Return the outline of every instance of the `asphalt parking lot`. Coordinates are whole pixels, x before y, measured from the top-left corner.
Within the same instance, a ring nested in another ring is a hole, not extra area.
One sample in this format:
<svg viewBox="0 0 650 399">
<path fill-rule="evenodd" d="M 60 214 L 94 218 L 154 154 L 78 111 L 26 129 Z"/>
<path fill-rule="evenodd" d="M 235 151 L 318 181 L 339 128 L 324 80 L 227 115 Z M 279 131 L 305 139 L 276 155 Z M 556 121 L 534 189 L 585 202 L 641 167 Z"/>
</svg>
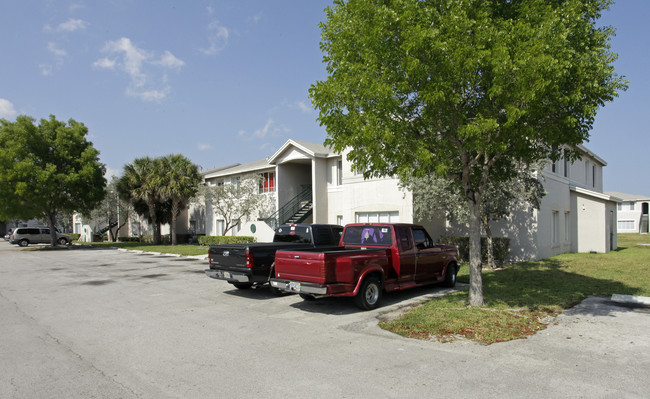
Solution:
<svg viewBox="0 0 650 399">
<path fill-rule="evenodd" d="M 405 339 L 377 328 L 378 317 L 405 306 L 447 292 L 443 287 L 430 287 L 385 296 L 385 307 L 369 312 L 359 311 L 349 299 L 332 298 L 305 303 L 296 295 L 273 297 L 267 288 L 241 292 L 225 282 L 210 279 L 204 275 L 205 261 L 110 250 L 24 251 L 3 241 L 0 245 L 0 398 L 229 398 L 234 397 L 399 398 L 433 397 L 526 398 L 568 397 L 573 398 L 647 398 L 650 391 L 650 310 L 613 305 L 607 298 L 591 298 L 561 315 L 550 327 L 527 339 L 485 346 L 463 341 L 445 343 Z"/>
</svg>

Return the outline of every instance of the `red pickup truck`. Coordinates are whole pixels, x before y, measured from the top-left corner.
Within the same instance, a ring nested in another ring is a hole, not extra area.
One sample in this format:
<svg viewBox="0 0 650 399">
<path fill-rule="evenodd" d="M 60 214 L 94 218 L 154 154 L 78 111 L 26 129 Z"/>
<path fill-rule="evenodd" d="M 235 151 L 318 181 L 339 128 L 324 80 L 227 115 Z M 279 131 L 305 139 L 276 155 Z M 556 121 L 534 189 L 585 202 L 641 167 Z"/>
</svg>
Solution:
<svg viewBox="0 0 650 399">
<path fill-rule="evenodd" d="M 367 310 L 378 307 L 382 297 L 382 293 L 405 289 L 428 284 L 441 283 L 449 287 L 455 286 L 459 265 L 457 248 L 452 246 L 436 245 L 422 226 L 407 224 L 370 223 L 372 224 L 350 224 L 346 226 L 342 235 L 339 248 L 331 250 L 280 250 L 275 253 L 275 277 L 270 282 L 272 287 L 288 292 L 297 292 L 304 300 L 311 300 L 321 296 L 353 296 L 357 305 L 362 309 Z"/>
</svg>

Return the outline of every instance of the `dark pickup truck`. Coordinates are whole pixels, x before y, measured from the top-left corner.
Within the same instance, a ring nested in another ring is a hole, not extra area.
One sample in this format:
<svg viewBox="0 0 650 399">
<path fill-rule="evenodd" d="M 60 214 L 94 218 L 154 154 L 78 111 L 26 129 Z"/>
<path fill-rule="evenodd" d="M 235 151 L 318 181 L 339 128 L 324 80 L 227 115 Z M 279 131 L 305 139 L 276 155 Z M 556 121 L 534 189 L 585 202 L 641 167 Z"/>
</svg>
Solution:
<svg viewBox="0 0 650 399">
<path fill-rule="evenodd" d="M 218 245 L 214 245 L 209 248 L 209 269 L 205 270 L 206 275 L 212 278 L 224 280 L 240 289 L 250 288 L 254 285 L 261 285 L 269 282 L 269 278 L 274 275 L 274 260 L 277 249 L 286 249 L 333 248 L 338 246 L 343 229 L 341 225 L 313 224 L 292 224 L 290 225 L 282 225 L 276 229 L 273 242 L 269 243 L 261 243 Z M 274 293 L 280 292 L 274 289 Z"/>
<path fill-rule="evenodd" d="M 352 224 L 345 226 L 339 249 L 325 250 L 282 250 L 277 252 L 275 258 L 275 278 L 271 279 L 271 287 L 288 292 L 297 292 L 304 300 L 311 300 L 321 296 L 353 296 L 359 308 L 366 310 L 378 307 L 383 293 L 436 283 L 442 283 L 449 287 L 455 286 L 459 265 L 457 248 L 452 246 L 436 245 L 422 226 L 407 224 L 395 224 L 374 223 L 370 224 Z"/>
</svg>

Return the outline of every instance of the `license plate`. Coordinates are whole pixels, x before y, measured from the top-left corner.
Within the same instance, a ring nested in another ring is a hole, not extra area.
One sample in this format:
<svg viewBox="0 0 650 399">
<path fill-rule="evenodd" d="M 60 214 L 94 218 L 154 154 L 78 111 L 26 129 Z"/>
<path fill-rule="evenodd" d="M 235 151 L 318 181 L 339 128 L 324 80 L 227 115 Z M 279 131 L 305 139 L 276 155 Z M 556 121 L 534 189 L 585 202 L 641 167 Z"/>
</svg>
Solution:
<svg viewBox="0 0 650 399">
<path fill-rule="evenodd" d="M 227 279 L 231 278 L 231 273 L 229 272 L 225 272 L 219 271 L 216 273 L 217 277 Z"/>
<path fill-rule="evenodd" d="M 300 283 L 298 282 L 289 282 L 289 291 L 296 292 L 300 292 Z"/>
</svg>

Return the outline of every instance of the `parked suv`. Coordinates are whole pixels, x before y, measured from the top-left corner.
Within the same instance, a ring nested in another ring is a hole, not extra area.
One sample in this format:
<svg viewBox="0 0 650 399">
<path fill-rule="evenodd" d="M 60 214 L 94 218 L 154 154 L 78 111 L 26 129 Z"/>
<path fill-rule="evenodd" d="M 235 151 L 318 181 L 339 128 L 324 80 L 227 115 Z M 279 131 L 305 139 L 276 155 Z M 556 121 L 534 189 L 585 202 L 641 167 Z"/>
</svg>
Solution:
<svg viewBox="0 0 650 399">
<path fill-rule="evenodd" d="M 26 247 L 30 244 L 46 243 L 47 244 L 51 243 L 50 229 L 41 227 L 21 227 L 14 230 L 11 236 L 10 243 L 13 244 L 17 244 L 22 247 Z M 60 245 L 67 245 L 71 240 L 70 236 L 57 232 L 57 243 Z"/>
</svg>

